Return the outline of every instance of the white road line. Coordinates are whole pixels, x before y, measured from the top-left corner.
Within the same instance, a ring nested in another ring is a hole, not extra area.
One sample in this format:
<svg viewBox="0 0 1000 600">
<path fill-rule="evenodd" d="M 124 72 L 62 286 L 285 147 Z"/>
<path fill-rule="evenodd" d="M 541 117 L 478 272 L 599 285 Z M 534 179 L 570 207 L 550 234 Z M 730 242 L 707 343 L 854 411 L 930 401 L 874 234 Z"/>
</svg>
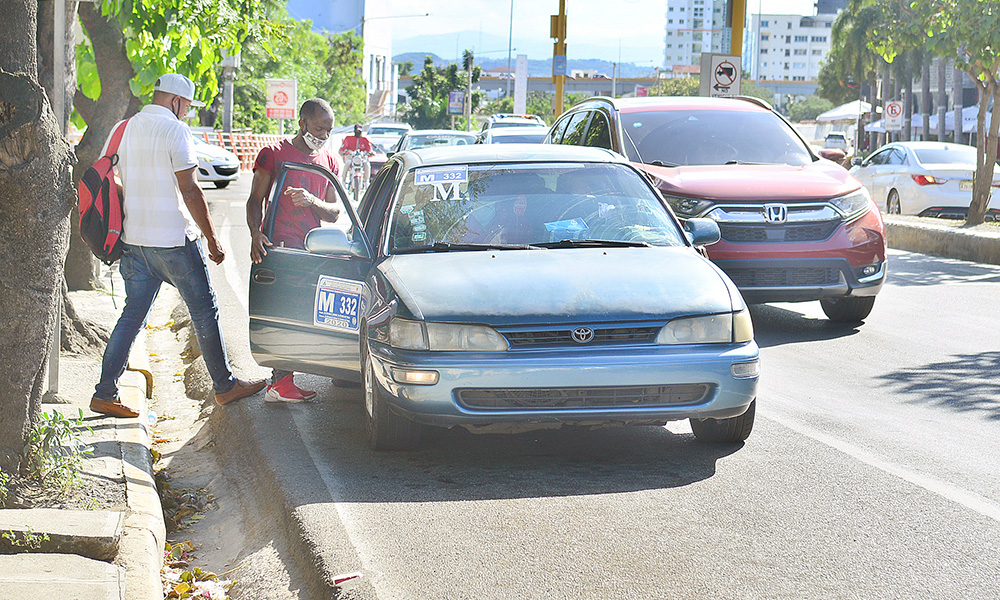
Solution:
<svg viewBox="0 0 1000 600">
<path fill-rule="evenodd" d="M 835 449 L 857 460 L 961 505 L 993 520 L 1000 522 L 1000 505 L 975 493 L 926 475 L 920 474 L 882 459 L 872 453 L 799 422 L 776 414 L 769 410 L 758 410 L 761 416 L 774 421 L 798 433 Z"/>
<path fill-rule="evenodd" d="M 240 303 L 243 309 L 244 313 L 249 313 L 248 297 L 248 284 L 244 282 L 238 266 L 239 263 L 234 256 L 230 256 L 228 260 L 224 260 L 221 266 L 226 280 L 235 293 L 233 294 Z M 228 225 L 229 217 L 223 217 L 222 223 L 216 228 L 223 248 L 230 252 L 234 250 L 232 243 L 231 231 L 233 227 Z"/>
</svg>

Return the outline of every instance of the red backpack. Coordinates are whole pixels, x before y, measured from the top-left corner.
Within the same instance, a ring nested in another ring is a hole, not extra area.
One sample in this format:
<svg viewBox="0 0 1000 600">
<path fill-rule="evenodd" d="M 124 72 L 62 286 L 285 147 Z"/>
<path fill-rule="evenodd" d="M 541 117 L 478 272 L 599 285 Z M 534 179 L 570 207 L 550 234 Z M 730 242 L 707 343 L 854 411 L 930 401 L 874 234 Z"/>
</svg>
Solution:
<svg viewBox="0 0 1000 600">
<path fill-rule="evenodd" d="M 121 236 L 123 225 L 123 198 L 113 170 L 119 159 L 117 152 L 128 120 L 126 119 L 117 126 L 108 145 L 105 155 L 86 171 L 78 187 L 78 203 L 80 232 L 83 239 L 97 258 L 109 266 L 121 257 L 122 250 Z"/>
</svg>

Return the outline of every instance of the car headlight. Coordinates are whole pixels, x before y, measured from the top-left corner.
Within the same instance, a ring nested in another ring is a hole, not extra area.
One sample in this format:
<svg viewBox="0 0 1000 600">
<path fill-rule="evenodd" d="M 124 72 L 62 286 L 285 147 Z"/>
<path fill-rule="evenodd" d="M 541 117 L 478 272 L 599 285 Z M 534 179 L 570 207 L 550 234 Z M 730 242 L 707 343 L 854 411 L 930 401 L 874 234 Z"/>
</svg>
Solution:
<svg viewBox="0 0 1000 600">
<path fill-rule="evenodd" d="M 504 351 L 508 349 L 507 340 L 491 327 L 484 326 L 417 321 L 394 317 L 390 323 L 390 344 L 394 347 L 405 349 L 439 351 Z"/>
<path fill-rule="evenodd" d="M 731 313 L 674 319 L 661 329 L 656 339 L 657 343 L 666 345 L 685 344 L 728 343 L 746 343 L 753 339 L 753 333 L 752 322 L 748 310 L 744 309 L 735 313 Z"/>
<path fill-rule="evenodd" d="M 712 206 L 713 202 L 708 200 L 663 194 L 664 198 L 678 216 L 684 218 L 695 217 L 701 214 Z"/>
<path fill-rule="evenodd" d="M 863 187 L 852 193 L 830 200 L 831 204 L 839 210 L 843 214 L 845 219 L 851 219 L 868 211 L 871 206 L 871 198 L 867 189 Z"/>
</svg>

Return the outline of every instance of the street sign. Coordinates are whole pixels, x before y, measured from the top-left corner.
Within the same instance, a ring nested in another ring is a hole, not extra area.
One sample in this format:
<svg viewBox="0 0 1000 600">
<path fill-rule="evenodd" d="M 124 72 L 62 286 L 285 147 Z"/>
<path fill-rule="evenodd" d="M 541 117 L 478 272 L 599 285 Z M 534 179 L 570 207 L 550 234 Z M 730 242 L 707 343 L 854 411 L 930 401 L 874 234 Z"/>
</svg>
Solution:
<svg viewBox="0 0 1000 600">
<path fill-rule="evenodd" d="M 462 91 L 450 91 L 448 99 L 448 115 L 462 115 L 464 112 L 464 101 L 465 93 Z"/>
<path fill-rule="evenodd" d="M 567 76 L 567 59 L 565 55 L 553 55 L 553 76 Z"/>
<path fill-rule="evenodd" d="M 900 131 L 903 127 L 903 106 L 902 102 L 896 101 L 888 101 L 885 105 L 883 114 L 885 122 L 884 126 L 887 131 Z"/>
<path fill-rule="evenodd" d="M 701 56 L 700 95 L 711 97 L 726 97 L 739 95 L 741 86 L 741 57 L 728 55 L 703 53 Z"/>
<path fill-rule="evenodd" d="M 297 98 L 296 89 L 296 80 L 290 79 L 265 79 L 266 99 L 266 117 L 276 119 L 294 119 L 296 115 Z"/>
<path fill-rule="evenodd" d="M 635 97 L 648 97 L 648 88 L 644 86 L 636 86 L 635 91 Z"/>
</svg>

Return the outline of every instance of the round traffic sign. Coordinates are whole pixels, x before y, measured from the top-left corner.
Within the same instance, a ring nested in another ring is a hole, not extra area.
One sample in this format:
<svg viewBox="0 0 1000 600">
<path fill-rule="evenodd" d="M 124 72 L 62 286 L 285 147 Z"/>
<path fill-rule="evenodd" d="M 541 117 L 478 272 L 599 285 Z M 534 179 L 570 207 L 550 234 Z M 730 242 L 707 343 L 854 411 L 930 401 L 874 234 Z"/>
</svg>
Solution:
<svg viewBox="0 0 1000 600">
<path fill-rule="evenodd" d="M 714 73 L 714 78 L 719 85 L 726 86 L 732 85 L 735 81 L 739 72 L 737 71 L 735 66 L 730 61 L 724 61 L 719 63 Z"/>
<path fill-rule="evenodd" d="M 287 94 L 283 91 L 279 91 L 275 93 L 273 98 L 275 103 L 280 106 L 287 104 L 289 99 Z"/>
<path fill-rule="evenodd" d="M 902 107 L 901 103 L 897 102 L 889 102 L 886 106 L 886 112 L 889 117 L 897 117 L 901 115 L 902 111 Z"/>
</svg>

